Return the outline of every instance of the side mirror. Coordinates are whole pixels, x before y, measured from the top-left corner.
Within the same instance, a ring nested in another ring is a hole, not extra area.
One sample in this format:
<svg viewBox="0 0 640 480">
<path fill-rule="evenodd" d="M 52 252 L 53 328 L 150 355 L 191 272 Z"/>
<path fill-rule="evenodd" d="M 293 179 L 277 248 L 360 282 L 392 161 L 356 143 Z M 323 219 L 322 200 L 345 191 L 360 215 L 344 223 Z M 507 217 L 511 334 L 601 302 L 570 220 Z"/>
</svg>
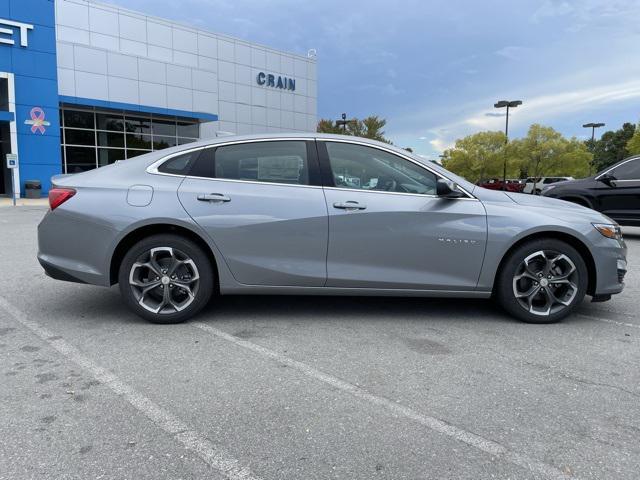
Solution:
<svg viewBox="0 0 640 480">
<path fill-rule="evenodd" d="M 601 182 L 611 187 L 615 187 L 616 186 L 615 182 L 616 178 L 613 175 L 609 174 L 605 174 L 600 177 L 597 179 Z"/>
<path fill-rule="evenodd" d="M 459 198 L 465 196 L 462 192 L 457 189 L 457 185 L 453 182 L 449 180 L 443 179 L 438 179 L 436 183 L 436 192 L 439 197 L 448 198 Z"/>
</svg>

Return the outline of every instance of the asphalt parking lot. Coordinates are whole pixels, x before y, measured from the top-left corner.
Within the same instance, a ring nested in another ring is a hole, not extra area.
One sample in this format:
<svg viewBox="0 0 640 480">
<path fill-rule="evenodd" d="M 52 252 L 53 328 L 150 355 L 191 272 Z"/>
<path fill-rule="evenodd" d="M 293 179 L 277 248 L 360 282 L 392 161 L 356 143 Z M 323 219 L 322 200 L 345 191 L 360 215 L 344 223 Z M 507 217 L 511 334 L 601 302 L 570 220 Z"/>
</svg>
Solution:
<svg viewBox="0 0 640 480">
<path fill-rule="evenodd" d="M 625 291 L 607 303 L 581 305 L 579 313 L 560 324 L 537 326 L 511 320 L 488 301 L 372 298 L 276 297 L 221 297 L 193 322 L 164 327 L 146 323 L 124 308 L 117 290 L 53 281 L 44 275 L 36 260 L 36 226 L 46 209 L 39 207 L 4 207 L 0 209 L 0 381 L 0 479 L 330 479 L 536 479 L 540 478 L 637 479 L 640 471 L 640 273 L 640 229 L 625 229 L 630 267 Z"/>
</svg>

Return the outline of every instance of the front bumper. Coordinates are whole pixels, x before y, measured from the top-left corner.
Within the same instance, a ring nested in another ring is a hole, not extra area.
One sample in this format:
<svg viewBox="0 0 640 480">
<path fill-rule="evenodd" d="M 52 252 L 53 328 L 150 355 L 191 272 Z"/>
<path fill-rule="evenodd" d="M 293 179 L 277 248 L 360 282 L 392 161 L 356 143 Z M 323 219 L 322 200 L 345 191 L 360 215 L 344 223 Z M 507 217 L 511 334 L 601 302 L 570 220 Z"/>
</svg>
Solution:
<svg viewBox="0 0 640 480">
<path fill-rule="evenodd" d="M 605 298 L 608 296 L 622 292 L 625 286 L 624 280 L 628 267 L 626 257 L 627 249 L 623 240 L 604 239 L 595 250 L 593 255 L 595 264 L 597 282 L 595 286 L 595 291 L 589 293 L 595 298 Z"/>
</svg>

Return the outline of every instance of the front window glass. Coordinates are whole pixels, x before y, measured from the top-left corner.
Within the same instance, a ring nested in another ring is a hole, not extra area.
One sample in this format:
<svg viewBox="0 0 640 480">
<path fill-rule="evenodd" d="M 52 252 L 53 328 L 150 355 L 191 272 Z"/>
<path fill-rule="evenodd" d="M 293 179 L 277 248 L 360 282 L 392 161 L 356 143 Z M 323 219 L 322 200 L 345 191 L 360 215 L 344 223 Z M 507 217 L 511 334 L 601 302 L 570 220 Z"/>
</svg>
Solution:
<svg viewBox="0 0 640 480">
<path fill-rule="evenodd" d="M 390 153 L 372 147 L 343 143 L 326 142 L 326 145 L 334 181 L 336 187 L 377 191 L 397 192 L 419 194 L 436 194 L 436 175 L 410 161 Z"/>
<path fill-rule="evenodd" d="M 640 159 L 636 159 L 627 162 L 617 167 L 613 170 L 612 174 L 616 179 L 621 180 L 640 180 Z"/>
<path fill-rule="evenodd" d="M 306 146 L 305 141 L 275 141 L 273 142 L 261 142 L 223 146 L 216 149 L 215 156 L 215 178 L 258 181 L 264 182 L 296 184 L 309 184 L 309 173 Z"/>
</svg>

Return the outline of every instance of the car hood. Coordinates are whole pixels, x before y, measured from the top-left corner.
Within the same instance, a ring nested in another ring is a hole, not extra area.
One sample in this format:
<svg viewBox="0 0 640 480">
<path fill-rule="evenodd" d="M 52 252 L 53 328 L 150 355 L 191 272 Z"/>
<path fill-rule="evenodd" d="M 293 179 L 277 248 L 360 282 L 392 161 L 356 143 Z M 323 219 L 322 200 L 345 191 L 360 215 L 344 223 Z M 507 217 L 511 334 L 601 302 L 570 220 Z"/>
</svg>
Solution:
<svg viewBox="0 0 640 480">
<path fill-rule="evenodd" d="M 526 209 L 536 208 L 537 212 L 556 219 L 568 221 L 574 221 L 578 219 L 583 219 L 586 221 L 598 223 L 612 223 L 613 221 L 599 212 L 583 206 L 567 201 L 536 195 L 507 192 L 501 192 L 517 204 L 522 206 Z"/>
<path fill-rule="evenodd" d="M 550 184 L 549 183 L 549 187 L 554 187 L 554 189 L 560 187 L 579 187 L 593 183 L 595 177 L 593 176 L 584 178 L 571 180 L 562 181 Z"/>
<path fill-rule="evenodd" d="M 522 215 L 534 214 L 568 223 L 577 221 L 581 222 L 598 223 L 613 223 L 613 221 L 600 213 L 594 210 L 569 202 L 557 199 L 528 194 L 490 190 L 478 187 L 472 193 L 481 201 L 486 204 L 509 204 L 511 210 L 515 207 L 522 210 Z"/>
<path fill-rule="evenodd" d="M 537 195 L 526 194 L 510 192 L 504 192 L 511 200 L 520 205 L 535 207 L 558 208 L 564 208 L 576 210 L 585 210 L 589 211 L 589 209 L 576 204 L 552 198 L 545 197 Z"/>
</svg>

